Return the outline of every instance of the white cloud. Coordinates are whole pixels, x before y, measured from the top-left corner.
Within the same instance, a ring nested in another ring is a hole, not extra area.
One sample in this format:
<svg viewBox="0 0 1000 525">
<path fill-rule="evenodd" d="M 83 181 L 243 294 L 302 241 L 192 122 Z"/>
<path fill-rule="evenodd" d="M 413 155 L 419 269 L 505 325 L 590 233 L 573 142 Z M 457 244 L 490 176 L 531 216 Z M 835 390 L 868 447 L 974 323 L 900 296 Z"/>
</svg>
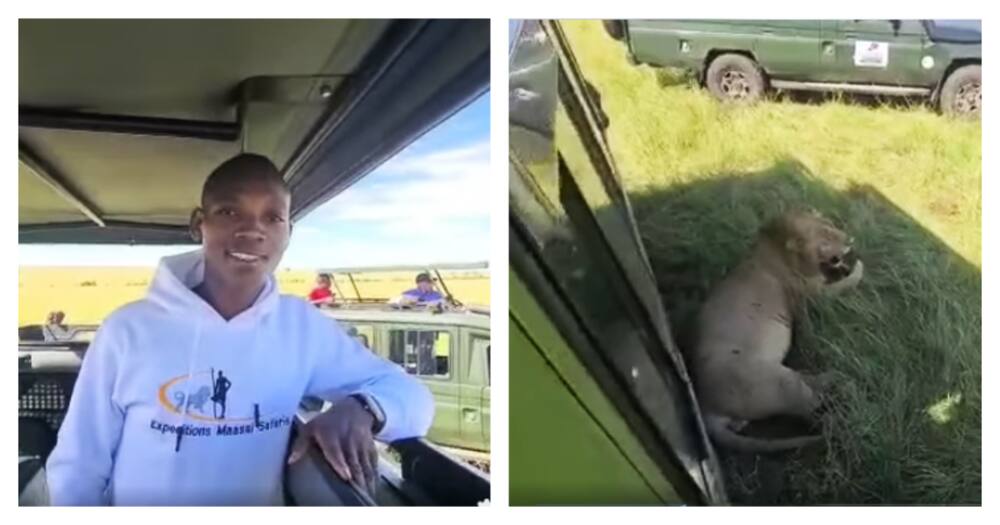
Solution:
<svg viewBox="0 0 1000 525">
<path fill-rule="evenodd" d="M 471 237 L 481 236 L 488 233 L 488 225 L 478 217 L 474 220 L 454 220 L 449 218 L 433 217 L 424 217 L 418 216 L 405 221 L 387 221 L 380 224 L 379 232 L 390 238 L 417 237 L 430 237 L 447 239 L 451 242 L 462 242 Z"/>
<path fill-rule="evenodd" d="M 469 242 L 453 243 L 444 238 L 435 237 L 426 239 L 415 237 L 400 239 L 394 242 L 370 242 L 341 239 L 332 242 L 309 245 L 292 245 L 282 259 L 281 267 L 302 268 L 329 268 L 355 266 L 376 266 L 406 264 L 427 264 L 447 262 L 475 262 L 488 259 L 489 249 L 488 239 L 480 237 Z"/>
<path fill-rule="evenodd" d="M 420 154 L 404 154 L 386 164 L 386 169 L 397 174 L 422 173 L 437 176 L 461 175 L 475 172 L 489 166 L 490 156 L 490 142 L 486 140 L 466 146 Z"/>
<path fill-rule="evenodd" d="M 435 225 L 448 221 L 489 218 L 489 141 L 477 144 L 424 154 L 403 155 L 387 163 L 372 177 L 376 179 L 367 184 L 363 182 L 349 189 L 314 212 L 316 219 L 325 221 L 368 221 L 386 223 L 418 221 Z"/>
<path fill-rule="evenodd" d="M 364 179 L 312 213 L 295 226 L 290 246 L 282 262 L 281 267 L 322 267 L 410 263 L 461 262 L 484 260 L 489 257 L 490 175 L 490 148 L 488 140 L 469 145 L 423 153 L 404 152 Z M 19 265 L 77 264 L 88 265 L 155 266 L 161 257 L 193 249 L 193 246 L 72 246 L 20 245 L 18 256 Z M 358 231 L 371 232 L 370 238 L 357 239 Z"/>
</svg>

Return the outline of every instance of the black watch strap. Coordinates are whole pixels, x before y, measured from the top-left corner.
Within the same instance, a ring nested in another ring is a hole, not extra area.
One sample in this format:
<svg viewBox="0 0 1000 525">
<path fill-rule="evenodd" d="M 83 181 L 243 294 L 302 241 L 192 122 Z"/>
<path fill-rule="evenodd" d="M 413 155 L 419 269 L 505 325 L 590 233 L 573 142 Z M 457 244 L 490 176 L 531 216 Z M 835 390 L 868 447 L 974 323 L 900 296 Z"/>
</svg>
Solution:
<svg viewBox="0 0 1000 525">
<path fill-rule="evenodd" d="M 357 401 L 362 407 L 366 411 L 373 417 L 372 431 L 373 435 L 377 434 L 381 431 L 385 424 L 385 417 L 379 406 L 371 406 L 376 402 L 366 395 L 358 393 L 349 396 Z"/>
</svg>

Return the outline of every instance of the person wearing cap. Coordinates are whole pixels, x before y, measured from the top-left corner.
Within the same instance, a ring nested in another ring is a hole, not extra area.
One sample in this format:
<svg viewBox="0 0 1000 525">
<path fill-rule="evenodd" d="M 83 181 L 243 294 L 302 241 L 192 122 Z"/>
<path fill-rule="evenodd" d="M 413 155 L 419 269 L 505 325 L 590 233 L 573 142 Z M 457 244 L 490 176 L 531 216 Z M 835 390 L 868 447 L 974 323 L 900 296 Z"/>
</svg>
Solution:
<svg viewBox="0 0 1000 525">
<path fill-rule="evenodd" d="M 417 287 L 403 292 L 402 297 L 403 304 L 418 305 L 426 305 L 440 302 L 444 299 L 441 293 L 435 290 L 432 278 L 430 277 L 429 273 L 423 272 L 417 275 L 415 280 Z"/>
</svg>

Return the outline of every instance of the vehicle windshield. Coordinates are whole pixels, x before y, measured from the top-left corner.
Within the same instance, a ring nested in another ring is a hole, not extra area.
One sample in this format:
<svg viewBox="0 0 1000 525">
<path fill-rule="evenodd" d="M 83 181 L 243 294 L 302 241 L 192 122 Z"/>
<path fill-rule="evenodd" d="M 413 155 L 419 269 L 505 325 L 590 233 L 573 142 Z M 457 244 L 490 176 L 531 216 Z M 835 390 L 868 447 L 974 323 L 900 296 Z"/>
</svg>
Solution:
<svg viewBox="0 0 1000 525">
<path fill-rule="evenodd" d="M 981 20 L 930 20 L 926 22 L 927 31 L 931 40 L 941 42 L 970 43 L 981 43 Z"/>
</svg>

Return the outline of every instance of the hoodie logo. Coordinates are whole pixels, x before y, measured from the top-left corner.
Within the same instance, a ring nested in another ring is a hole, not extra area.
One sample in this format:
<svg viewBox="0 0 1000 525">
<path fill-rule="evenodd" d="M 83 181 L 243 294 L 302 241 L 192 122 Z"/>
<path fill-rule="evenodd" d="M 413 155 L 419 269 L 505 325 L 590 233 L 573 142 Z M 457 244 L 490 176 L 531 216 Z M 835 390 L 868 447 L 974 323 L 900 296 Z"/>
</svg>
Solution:
<svg viewBox="0 0 1000 525">
<path fill-rule="evenodd" d="M 211 398 L 213 405 L 213 416 L 215 414 L 217 419 L 225 419 L 226 399 L 226 395 L 232 384 L 228 378 L 224 377 L 222 370 L 219 370 L 217 378 L 213 378 L 213 394 Z M 216 407 L 221 405 L 221 415 L 216 415 L 216 408 Z"/>
<path fill-rule="evenodd" d="M 233 385 L 232 381 L 220 370 L 208 370 L 179 376 L 170 379 L 159 387 L 158 396 L 159 404 L 168 411 L 196 421 L 212 423 L 246 423 L 255 421 L 254 417 L 236 418 L 226 418 L 227 400 L 228 394 Z"/>
<path fill-rule="evenodd" d="M 181 436 L 233 436 L 250 434 L 278 429 L 292 425 L 292 416 L 279 416 L 262 417 L 259 403 L 253 403 L 253 417 L 235 418 L 227 418 L 227 402 L 234 382 L 221 370 L 211 369 L 193 373 L 181 375 L 168 380 L 159 387 L 157 396 L 159 405 L 168 412 L 180 416 L 180 424 L 161 421 L 155 418 L 150 421 L 150 428 L 158 433 L 178 434 L 178 450 Z"/>
</svg>

